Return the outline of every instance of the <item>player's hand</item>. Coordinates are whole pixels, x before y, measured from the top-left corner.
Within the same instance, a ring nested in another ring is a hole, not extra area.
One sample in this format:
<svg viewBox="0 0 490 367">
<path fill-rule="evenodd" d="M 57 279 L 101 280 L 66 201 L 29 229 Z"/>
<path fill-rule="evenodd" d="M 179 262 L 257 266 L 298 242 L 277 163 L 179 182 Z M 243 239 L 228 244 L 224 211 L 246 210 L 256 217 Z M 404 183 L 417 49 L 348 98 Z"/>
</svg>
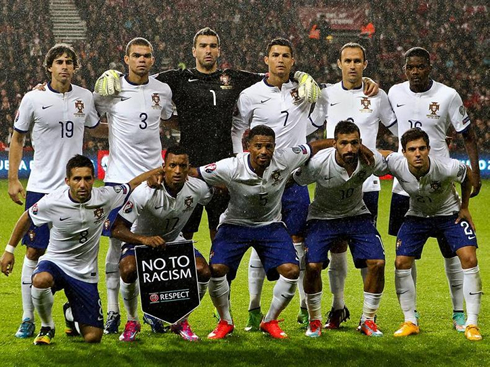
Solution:
<svg viewBox="0 0 490 367">
<path fill-rule="evenodd" d="M 13 254 L 9 252 L 5 251 L 1 258 L 0 263 L 1 261 L 1 270 L 7 277 L 13 270 L 15 259 L 14 254 Z"/>
<path fill-rule="evenodd" d="M 142 244 L 147 246 L 155 248 L 158 247 L 165 247 L 165 241 L 159 236 L 148 236 L 141 239 Z"/>
<path fill-rule="evenodd" d="M 458 214 L 458 218 L 456 219 L 455 224 L 458 224 L 463 220 L 467 221 L 470 225 L 473 231 L 476 232 L 476 229 L 471 216 L 469 209 L 465 208 L 461 208 Z"/>
<path fill-rule="evenodd" d="M 374 153 L 368 148 L 365 145 L 361 144 L 360 151 L 360 158 L 365 164 L 369 166 L 374 165 L 375 161 L 374 157 Z"/>
<path fill-rule="evenodd" d="M 472 172 L 472 176 L 471 180 L 472 184 L 472 193 L 470 194 L 470 198 L 477 196 L 481 190 L 482 184 L 480 173 L 475 173 L 473 170 Z"/>
<path fill-rule="evenodd" d="M 94 91 L 102 96 L 111 96 L 120 92 L 121 90 L 121 85 L 120 78 L 123 74 L 115 70 L 107 70 L 100 76 L 96 82 L 95 86 Z"/>
<path fill-rule="evenodd" d="M 375 81 L 370 78 L 367 77 L 363 77 L 364 87 L 363 93 L 367 96 L 370 97 L 377 95 L 379 91 L 379 86 Z"/>
<path fill-rule="evenodd" d="M 298 95 L 301 100 L 305 100 L 309 103 L 316 103 L 320 94 L 320 88 L 314 79 L 308 74 L 300 71 L 296 71 L 294 75 L 294 79 L 299 83 L 298 88 Z"/>
<path fill-rule="evenodd" d="M 41 83 L 37 84 L 34 88 L 33 86 L 33 90 L 37 90 L 44 91 L 47 89 L 45 87 L 47 83 L 45 82 L 43 83 Z"/>
<path fill-rule="evenodd" d="M 25 199 L 25 192 L 22 184 L 18 179 L 16 180 L 9 181 L 8 190 L 9 195 L 12 201 L 13 201 L 19 205 L 23 205 L 23 201 L 19 198 L 19 195 L 23 198 Z"/>
<path fill-rule="evenodd" d="M 159 189 L 162 188 L 163 178 L 163 174 L 156 174 L 158 175 L 154 175 L 148 178 L 147 183 L 147 185 L 151 188 L 155 189 Z"/>
</svg>

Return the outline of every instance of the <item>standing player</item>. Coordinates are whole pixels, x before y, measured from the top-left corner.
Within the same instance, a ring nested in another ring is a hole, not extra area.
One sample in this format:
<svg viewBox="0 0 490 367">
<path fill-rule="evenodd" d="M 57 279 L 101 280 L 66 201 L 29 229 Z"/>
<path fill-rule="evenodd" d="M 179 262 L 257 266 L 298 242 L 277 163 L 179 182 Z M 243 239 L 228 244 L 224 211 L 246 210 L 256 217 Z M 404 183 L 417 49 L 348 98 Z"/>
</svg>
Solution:
<svg viewBox="0 0 490 367">
<path fill-rule="evenodd" d="M 96 107 L 101 116 L 106 114 L 109 126 L 109 142 L 110 148 L 106 174 L 104 180 L 106 185 L 111 186 L 127 182 L 130 178 L 162 164 L 161 145 L 159 134 L 161 119 L 169 119 L 172 114 L 172 93 L 168 85 L 153 78 L 149 78 L 149 72 L 154 63 L 153 48 L 149 41 L 139 37 L 131 40 L 127 45 L 124 61 L 128 67 L 128 74 L 120 78 L 121 90 L 117 96 L 103 97 L 96 93 L 95 100 Z M 118 298 L 120 281 L 119 268 L 119 262 L 121 255 L 121 241 L 115 238 L 110 237 L 110 244 L 106 259 L 106 281 L 108 300 L 108 315 L 104 333 L 118 333 L 120 318 Z M 104 227 L 103 235 L 110 236 L 110 229 L 119 209 L 117 207 L 110 215 Z M 154 331 L 157 325 L 151 324 Z"/>
<path fill-rule="evenodd" d="M 406 320 L 393 336 L 401 337 L 420 333 L 415 310 L 415 284 L 411 275 L 411 268 L 415 259 L 419 259 L 424 245 L 428 238 L 438 233 L 445 238 L 450 248 L 460 259 L 463 270 L 463 291 L 467 309 L 467 319 L 464 329 L 466 338 L 473 341 L 480 341 L 482 337 L 477 324 L 481 301 L 482 287 L 476 253 L 477 243 L 474 225 L 468 208 L 472 188 L 470 167 L 456 160 L 429 154 L 432 149 L 429 143 L 429 135 L 422 130 L 415 128 L 406 131 L 401 138 L 402 153 L 385 154 L 390 172 L 397 178 L 400 185 L 410 197 L 409 209 L 398 233 L 397 240 L 395 284 L 399 301 Z M 454 187 L 454 182 L 461 183 L 461 201 Z"/>
<path fill-rule="evenodd" d="M 376 96 L 367 96 L 363 91 L 363 72 L 368 63 L 364 47 L 357 43 L 347 43 L 340 49 L 337 64 L 342 73 L 342 81 L 322 89 L 320 97 L 312 114 L 312 119 L 316 125 L 321 125 L 326 119 L 326 137 L 332 139 L 338 122 L 344 120 L 352 121 L 359 127 L 362 138 L 363 144 L 372 151 L 376 151 L 376 140 L 380 121 L 388 129 L 397 122 L 386 94 L 382 89 Z M 329 329 L 338 329 L 341 323 L 349 318 L 350 314 L 344 302 L 344 293 L 345 279 L 347 275 L 347 258 L 346 254 L 347 244 L 344 240 L 331 247 L 331 260 L 328 271 L 331 292 L 333 296 L 332 305 L 325 327 Z M 363 200 L 373 218 L 375 226 L 378 212 L 378 200 L 381 187 L 379 178 L 371 174 L 363 183 Z M 368 268 L 362 266 L 361 271 L 364 279 Z"/>
<path fill-rule="evenodd" d="M 209 187 L 201 180 L 188 176 L 189 166 L 188 154 L 180 146 L 173 146 L 166 151 L 163 168 L 164 174 L 162 189 L 154 189 L 145 184 L 137 188 L 120 211 L 117 217 L 111 234 L 123 242 L 122 258 L 120 264 L 121 279 L 126 283 L 122 289 L 124 302 L 129 320 L 124 332 L 119 338 L 123 341 L 134 341 L 141 327 L 138 321 L 138 288 L 134 245 L 144 245 L 153 247 L 162 246 L 167 242 L 184 240 L 181 231 L 197 204 L 205 205 L 210 201 L 212 194 Z M 200 298 L 204 297 L 210 277 L 209 267 L 203 256 L 196 250 L 196 265 L 198 276 Z M 183 321 L 171 326 L 171 330 L 186 340 L 196 341 L 200 338 L 192 332 L 186 317 Z"/>
<path fill-rule="evenodd" d="M 364 280 L 364 300 L 363 311 L 358 330 L 369 336 L 383 336 L 374 320 L 381 298 L 384 287 L 384 273 L 385 257 L 381 238 L 373 223 L 371 214 L 363 199 L 363 183 L 370 178 L 373 173 L 379 176 L 386 173 L 386 165 L 381 155 L 375 151 L 375 164 L 368 165 L 360 160 L 361 137 L 359 127 L 352 122 L 343 120 L 337 123 L 334 133 L 335 147 L 323 150 L 313 157 L 308 164 L 300 168 L 293 176 L 296 182 L 302 185 L 316 183 L 315 197 L 309 209 L 305 244 L 306 250 L 306 272 L 304 282 L 310 322 L 305 335 L 318 338 L 321 334 L 321 317 L 322 285 L 321 272 L 328 259 L 328 250 L 340 240 L 348 241 L 356 267 L 368 267 Z"/>
<path fill-rule="evenodd" d="M 20 218 L 15 227 L 1 261 L 2 272 L 7 276 L 13 271 L 15 247 L 31 225 L 38 226 L 48 224 L 50 229 L 49 245 L 45 254 L 40 257 L 32 279 L 32 300 L 41 319 L 42 327 L 34 341 L 36 345 L 50 344 L 55 334 L 55 328 L 52 316 L 53 294 L 63 288 L 70 303 L 74 322 L 78 323 L 85 341 L 91 343 L 100 342 L 103 334 L 103 315 L 101 303 L 97 288 L 98 276 L 98 265 L 97 260 L 101 231 L 109 212 L 115 207 L 122 204 L 125 198 L 134 187 L 154 174 L 160 173 L 162 169 L 156 169 L 134 178 L 127 184 L 111 187 L 93 188 L 95 178 L 93 165 L 90 159 L 84 156 L 76 155 L 67 162 L 65 183 L 69 186 L 60 188 L 42 198 L 25 212 Z"/>
<path fill-rule="evenodd" d="M 98 118 L 91 92 L 70 83 L 79 66 L 78 58 L 72 47 L 66 44 L 56 44 L 47 53 L 44 62 L 45 70 L 50 79 L 46 92 L 35 90 L 28 92 L 22 100 L 14 125 L 14 131 L 10 146 L 9 156 L 8 191 L 12 200 L 18 204 L 23 205 L 20 196 L 24 197 L 24 189 L 18 177 L 19 166 L 22 160 L 24 139 L 30 130 L 34 147 L 34 165 L 28 181 L 25 207 L 28 209 L 46 194 L 64 186 L 64 166 L 59 162 L 65 162 L 74 155 L 82 153 L 84 127 L 94 128 L 92 136 L 105 136 L 103 127 L 98 126 Z M 39 258 L 45 251 L 49 241 L 49 227 L 45 225 L 40 227 L 30 227 L 22 242 L 27 247 L 22 269 L 21 282 L 23 311 L 22 322 L 15 336 L 22 339 L 34 335 L 34 306 L 31 299 L 31 278 Z"/>
<path fill-rule="evenodd" d="M 435 81 L 430 78 L 431 66 L 429 51 L 416 46 L 406 52 L 404 69 L 408 81 L 394 86 L 389 90 L 389 99 L 397 118 L 398 136 L 402 136 L 408 129 L 418 127 L 427 132 L 431 142 L 431 156 L 449 158 L 449 151 L 446 142 L 446 133 L 451 124 L 458 133 L 462 134 L 473 172 L 473 189 L 472 196 L 476 196 L 481 188 L 481 182 L 476 137 L 461 98 L 455 90 Z M 463 311 L 464 307 L 463 286 L 463 274 L 459 258 L 449 247 L 446 240 L 442 237 L 438 237 L 438 242 L 445 260 L 445 265 L 453 307 L 453 325 L 457 331 L 464 332 L 465 318 Z M 409 205 L 408 193 L 404 192 L 399 182 L 395 180 L 393 187 L 393 193 L 390 212 L 389 234 L 396 236 Z M 413 267 L 414 284 L 416 282 L 415 261 Z"/>
</svg>

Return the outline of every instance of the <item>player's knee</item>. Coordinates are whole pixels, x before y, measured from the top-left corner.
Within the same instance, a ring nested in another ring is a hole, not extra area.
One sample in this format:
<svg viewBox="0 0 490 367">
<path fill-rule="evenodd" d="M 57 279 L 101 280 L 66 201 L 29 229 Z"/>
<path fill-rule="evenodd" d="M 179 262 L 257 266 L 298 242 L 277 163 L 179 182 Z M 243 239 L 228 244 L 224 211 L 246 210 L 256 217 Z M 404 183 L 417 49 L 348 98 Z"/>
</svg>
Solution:
<svg viewBox="0 0 490 367">
<path fill-rule="evenodd" d="M 36 274 L 35 274 L 32 280 L 32 285 L 37 288 L 49 288 L 53 286 L 54 284 L 54 280 L 51 274 L 47 272 L 41 272 Z"/>
<path fill-rule="evenodd" d="M 473 247 L 468 246 L 460 249 L 457 252 L 460 259 L 461 265 L 463 269 L 467 269 L 475 267 L 478 263 L 476 253 L 476 249 Z"/>
<path fill-rule="evenodd" d="M 27 247 L 26 252 L 26 256 L 29 260 L 34 261 L 38 261 L 39 257 L 41 256 L 45 253 L 45 249 L 40 249 L 31 247 Z"/>
<path fill-rule="evenodd" d="M 375 259 L 377 260 L 369 260 L 366 262 L 368 266 L 369 271 L 375 274 L 380 274 L 384 273 L 385 264 L 385 260 L 379 259 Z"/>
<path fill-rule="evenodd" d="M 398 269 L 410 269 L 412 266 L 414 259 L 415 258 L 404 256 L 397 256 L 395 260 L 395 268 Z"/>
<path fill-rule="evenodd" d="M 220 264 L 212 264 L 214 265 L 210 265 L 211 275 L 214 278 L 222 277 L 226 275 L 228 273 L 229 269 L 226 265 Z"/>
<path fill-rule="evenodd" d="M 120 261 L 119 267 L 121 279 L 126 283 L 133 283 L 137 278 L 136 261 L 134 256 L 127 256 Z"/>
<path fill-rule="evenodd" d="M 299 266 L 294 264 L 292 264 L 286 263 L 288 264 L 283 264 L 277 268 L 279 274 L 288 279 L 297 279 L 299 276 Z"/>
<path fill-rule="evenodd" d="M 211 277 L 211 270 L 209 266 L 204 259 L 203 261 L 196 260 L 196 264 L 198 277 L 198 281 L 203 283 L 208 282 Z"/>
<path fill-rule="evenodd" d="M 321 263 L 307 263 L 306 266 L 306 277 L 311 278 L 316 278 L 321 276 L 321 272 L 323 268 L 323 267 Z"/>
<path fill-rule="evenodd" d="M 93 328 L 92 327 L 90 331 L 83 334 L 84 341 L 88 343 L 100 343 L 103 335 L 103 329 Z"/>
</svg>

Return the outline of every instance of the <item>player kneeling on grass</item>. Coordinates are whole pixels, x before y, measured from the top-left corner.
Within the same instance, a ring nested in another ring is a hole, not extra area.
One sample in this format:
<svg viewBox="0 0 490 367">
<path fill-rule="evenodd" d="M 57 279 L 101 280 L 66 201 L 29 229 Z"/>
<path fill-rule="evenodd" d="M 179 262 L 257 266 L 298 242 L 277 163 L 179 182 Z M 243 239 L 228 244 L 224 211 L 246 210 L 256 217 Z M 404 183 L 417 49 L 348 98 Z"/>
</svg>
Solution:
<svg viewBox="0 0 490 367">
<path fill-rule="evenodd" d="M 477 325 L 481 301 L 482 287 L 476 253 L 477 243 L 474 225 L 468 207 L 472 187 L 471 178 L 471 169 L 459 160 L 429 156 L 430 148 L 428 135 L 422 130 L 415 128 L 404 133 L 401 140 L 403 154 L 383 151 L 390 171 L 398 180 L 403 188 L 410 196 L 410 206 L 403 223 L 397 235 L 395 268 L 396 266 L 395 280 L 396 292 L 406 320 L 394 334 L 396 338 L 420 333 L 415 311 L 415 288 L 410 269 L 415 259 L 419 259 L 424 245 L 428 238 L 443 235 L 452 249 L 459 257 L 463 270 L 463 291 L 467 309 L 467 318 L 465 326 L 465 335 L 468 340 L 477 341 L 483 339 Z M 461 182 L 461 200 L 454 187 L 453 182 Z"/>
<path fill-rule="evenodd" d="M 205 205 L 212 199 L 212 191 L 204 181 L 188 176 L 189 166 L 189 156 L 180 146 L 172 146 L 165 153 L 163 168 L 164 174 L 162 187 L 156 189 L 149 186 L 145 183 L 136 189 L 119 212 L 112 230 L 112 236 L 123 241 L 121 260 L 119 265 L 122 282 L 121 287 L 124 303 L 128 316 L 128 321 L 119 339 L 123 341 L 134 341 L 141 328 L 138 318 L 138 298 L 139 290 L 138 286 L 134 245 L 143 245 L 154 247 L 165 246 L 166 242 L 185 241 L 181 232 L 197 204 Z M 195 249 L 199 288 L 199 294 L 202 299 L 205 294 L 211 273 L 207 262 L 199 252 Z M 191 330 L 186 316 L 182 321 L 170 326 L 171 331 L 190 341 L 198 341 L 198 336 Z M 149 315 L 145 315 L 145 320 L 152 325 L 159 325 L 159 329 L 163 328 L 162 321 Z"/>
<path fill-rule="evenodd" d="M 123 204 L 125 198 L 132 189 L 154 174 L 160 173 L 161 169 L 150 171 L 135 178 L 127 184 L 111 187 L 93 188 L 95 178 L 93 165 L 90 159 L 84 156 L 76 155 L 67 162 L 65 183 L 69 186 L 61 188 L 45 196 L 24 213 L 17 222 L 1 261 L 2 272 L 8 276 L 12 271 L 15 260 L 13 253 L 16 246 L 31 224 L 38 225 L 48 224 L 50 228 L 50 240 L 45 254 L 40 258 L 32 279 L 32 299 L 42 323 L 40 332 L 33 342 L 37 345 L 50 344 L 55 334 L 55 325 L 52 317 L 53 295 L 56 291 L 64 289 L 71 307 L 64 306 L 64 314 L 68 317 L 66 335 L 76 335 L 75 321 L 85 341 L 91 343 L 100 342 L 103 334 L 103 312 L 97 287 L 98 277 L 98 269 L 97 258 L 101 233 L 104 222 L 112 209 Z"/>
<path fill-rule="evenodd" d="M 296 171 L 293 176 L 298 184 L 305 185 L 316 182 L 316 188 L 314 200 L 309 208 L 306 235 L 306 271 L 304 281 L 309 318 L 309 325 L 305 335 L 311 337 L 320 337 L 322 325 L 321 320 L 322 283 L 321 274 L 324 263 L 328 261 L 328 252 L 334 244 L 341 240 L 348 241 L 357 268 L 367 266 L 367 275 L 364 280 L 364 300 L 363 311 L 358 330 L 367 336 L 383 336 L 374 321 L 384 287 L 384 274 L 385 256 L 381 238 L 373 223 L 372 215 L 364 203 L 362 190 L 363 184 L 373 173 L 378 176 L 386 174 L 386 164 L 380 153 L 374 152 L 374 164 L 369 164 L 358 158 L 362 147 L 359 127 L 350 121 L 340 121 L 336 126 L 334 134 L 334 147 L 323 150 L 313 157 L 308 164 Z"/>
</svg>

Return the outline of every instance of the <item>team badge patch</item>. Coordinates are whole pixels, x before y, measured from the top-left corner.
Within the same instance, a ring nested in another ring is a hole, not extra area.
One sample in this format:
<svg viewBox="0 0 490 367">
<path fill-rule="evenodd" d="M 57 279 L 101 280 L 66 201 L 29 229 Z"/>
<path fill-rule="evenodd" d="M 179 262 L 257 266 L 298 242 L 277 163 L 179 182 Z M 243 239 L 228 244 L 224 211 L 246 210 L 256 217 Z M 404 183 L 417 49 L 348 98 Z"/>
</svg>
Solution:
<svg viewBox="0 0 490 367">
<path fill-rule="evenodd" d="M 368 97 L 362 97 L 360 101 L 362 107 L 360 110 L 360 112 L 367 113 L 372 113 L 373 110 L 369 108 L 371 104 L 371 103 Z"/>
<path fill-rule="evenodd" d="M 437 113 L 439 111 L 440 107 L 440 105 L 436 102 L 431 102 L 433 103 L 429 104 L 429 108 L 430 114 L 427 115 L 427 117 L 437 119 L 440 117 Z"/>
<path fill-rule="evenodd" d="M 77 111 L 77 112 L 74 113 L 75 116 L 80 117 L 84 117 L 85 115 L 83 111 L 84 109 L 84 104 L 82 100 L 76 100 L 75 103 L 75 107 Z"/>
<path fill-rule="evenodd" d="M 461 105 L 459 108 L 459 111 L 462 116 L 465 116 L 466 114 L 466 110 L 464 106 L 465 105 Z"/>
<path fill-rule="evenodd" d="M 309 153 L 308 152 L 307 148 L 303 145 L 299 145 L 299 146 L 292 147 L 292 151 L 296 154 L 301 154 L 299 153 L 305 154 Z"/>
<path fill-rule="evenodd" d="M 104 209 L 101 207 L 102 208 L 98 208 L 94 210 L 94 217 L 97 219 L 103 218 L 102 217 L 104 213 Z"/>
<path fill-rule="evenodd" d="M 204 167 L 204 171 L 209 174 L 216 170 L 216 168 L 217 168 L 215 163 L 210 163 L 212 164 L 209 164 Z"/>
<path fill-rule="evenodd" d="M 184 201 L 184 205 L 187 207 L 183 210 L 184 212 L 192 210 L 193 198 L 192 196 L 187 196 Z"/>
<path fill-rule="evenodd" d="M 402 245 L 402 241 L 401 239 L 397 239 L 396 246 L 397 251 L 401 246 Z"/>
<path fill-rule="evenodd" d="M 297 88 L 295 88 L 291 90 L 290 94 L 294 101 L 292 102 L 296 104 L 301 101 L 299 96 Z"/>
<path fill-rule="evenodd" d="M 111 223 L 109 219 L 107 219 L 106 221 L 105 219 L 104 226 L 103 224 L 105 230 L 109 230 L 110 228 Z"/>
<path fill-rule="evenodd" d="M 34 231 L 35 230 L 29 230 L 28 235 L 29 238 L 32 243 L 35 240 L 36 234 Z"/>
<path fill-rule="evenodd" d="M 440 181 L 432 181 L 430 184 L 430 192 L 432 193 L 436 192 L 440 190 L 442 186 Z"/>
<path fill-rule="evenodd" d="M 220 81 L 222 85 L 219 87 L 222 89 L 232 89 L 231 82 L 231 77 L 227 74 L 223 73 L 220 77 Z"/>
<path fill-rule="evenodd" d="M 39 211 L 38 206 L 36 202 L 32 207 L 32 214 L 37 215 L 38 213 L 38 209 Z"/>
<path fill-rule="evenodd" d="M 131 213 L 133 209 L 134 205 L 131 201 L 128 201 L 125 205 L 123 210 L 125 214 L 126 213 Z"/>
<path fill-rule="evenodd" d="M 160 109 L 162 107 L 159 105 L 160 99 L 160 97 L 158 93 L 153 93 L 152 96 L 152 101 L 153 103 L 152 108 L 156 109 Z"/>
<path fill-rule="evenodd" d="M 159 297 L 158 294 L 154 293 L 150 294 L 149 297 L 150 303 L 155 303 L 159 301 Z"/>
<path fill-rule="evenodd" d="M 128 191 L 126 186 L 124 185 L 116 185 L 118 186 L 113 186 L 114 191 L 117 193 L 123 192 L 123 194 L 127 194 L 127 190 Z"/>
<path fill-rule="evenodd" d="M 271 175 L 271 178 L 274 182 L 273 181 L 272 186 L 275 186 L 279 184 L 282 180 L 280 170 L 276 169 L 278 170 L 273 171 Z"/>
</svg>

